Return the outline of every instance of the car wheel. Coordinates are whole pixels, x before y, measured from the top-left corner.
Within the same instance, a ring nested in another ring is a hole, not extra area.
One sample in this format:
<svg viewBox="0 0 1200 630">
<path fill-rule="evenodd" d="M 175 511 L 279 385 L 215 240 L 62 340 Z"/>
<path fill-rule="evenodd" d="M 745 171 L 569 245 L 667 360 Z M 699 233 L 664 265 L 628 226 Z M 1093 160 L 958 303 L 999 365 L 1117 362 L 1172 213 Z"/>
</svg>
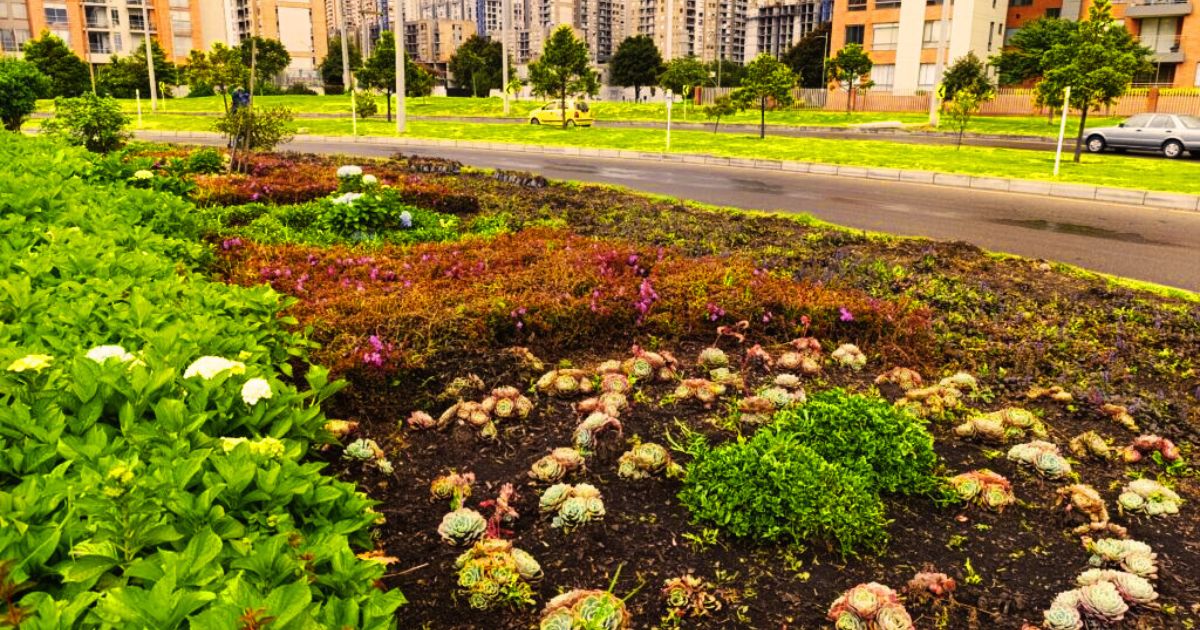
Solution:
<svg viewBox="0 0 1200 630">
<path fill-rule="evenodd" d="M 532 125 L 539 125 L 541 124 L 539 119 L 535 118 L 531 118 L 530 123 Z"/>
<path fill-rule="evenodd" d="M 1184 151 L 1184 146 L 1179 141 L 1173 140 L 1169 140 L 1162 145 L 1162 152 L 1164 156 L 1169 159 L 1175 159 L 1181 157 Z"/>
<path fill-rule="evenodd" d="M 1106 147 L 1106 143 L 1103 137 L 1098 135 L 1094 135 L 1087 138 L 1086 146 L 1089 152 L 1094 153 L 1100 153 L 1104 151 Z"/>
<path fill-rule="evenodd" d="M 575 121 L 573 120 L 568 120 L 566 123 L 566 127 L 571 128 L 575 127 L 576 125 Z"/>
</svg>

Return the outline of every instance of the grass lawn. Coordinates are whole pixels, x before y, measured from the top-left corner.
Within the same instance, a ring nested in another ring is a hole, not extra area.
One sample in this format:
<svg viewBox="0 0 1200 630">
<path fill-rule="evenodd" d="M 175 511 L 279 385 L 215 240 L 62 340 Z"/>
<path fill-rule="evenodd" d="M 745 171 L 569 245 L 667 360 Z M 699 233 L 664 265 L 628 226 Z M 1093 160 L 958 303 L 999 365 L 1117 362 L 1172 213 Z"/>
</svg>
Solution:
<svg viewBox="0 0 1200 630">
<path fill-rule="evenodd" d="M 888 113 L 862 112 L 847 116 L 844 112 L 813 110 L 787 110 L 767 113 L 767 125 L 844 127 L 869 122 L 895 121 L 924 129 L 929 117 L 924 113 Z M 503 114 L 502 100 L 497 98 L 429 97 L 409 100 L 406 108 L 410 116 L 442 117 L 461 116 L 502 118 Z M 1041 116 L 993 117 L 975 117 L 968 130 L 973 133 L 1054 136 L 1058 129 L 1057 121 L 1052 122 Z M 287 106 L 300 113 L 341 114 L 350 117 L 349 96 L 320 96 L 286 95 L 257 97 L 256 102 L 264 106 Z M 649 103 L 601 102 L 591 104 L 598 119 L 661 122 L 666 120 L 665 106 L 660 101 Z M 159 101 L 168 112 L 223 112 L 221 97 L 200 97 Z M 701 111 L 693 106 L 674 108 L 673 120 L 683 122 L 708 122 Z M 513 101 L 509 117 L 522 118 L 545 101 Z M 722 119 L 723 123 L 759 123 L 758 112 L 747 111 Z M 1093 117 L 1091 126 L 1103 126 L 1119 122 L 1119 118 Z M 136 111 L 136 101 L 126 99 L 121 101 L 123 109 L 131 113 Z M 52 110 L 52 101 L 39 101 L 39 111 L 48 112 Z M 143 113 L 149 113 L 149 102 L 143 101 Z M 379 99 L 378 106 L 382 117 L 384 103 Z M 950 131 L 948 124 L 944 123 L 940 130 Z"/>
<path fill-rule="evenodd" d="M 706 154 L 731 157 L 810 161 L 833 164 L 885 167 L 1052 181 L 1053 152 L 969 146 L 957 150 L 951 146 L 900 144 L 883 140 L 832 140 L 812 138 L 769 137 L 764 141 L 750 135 L 680 131 L 672 132 L 672 152 Z M 639 129 L 570 129 L 542 126 L 477 124 L 434 121 L 410 121 L 408 137 L 414 137 L 631 150 L 658 152 L 665 149 L 665 135 L 662 131 Z M 1176 161 L 1132 156 L 1085 154 L 1082 163 L 1075 164 L 1065 154 L 1061 176 L 1057 181 L 1183 193 L 1200 194 L 1200 163 L 1187 160 Z M 212 118 L 158 115 L 145 117 L 144 130 L 212 131 Z M 297 134 L 351 135 L 350 122 L 336 119 L 309 119 L 297 121 Z M 359 135 L 392 135 L 395 127 L 381 120 L 359 123 Z"/>
</svg>

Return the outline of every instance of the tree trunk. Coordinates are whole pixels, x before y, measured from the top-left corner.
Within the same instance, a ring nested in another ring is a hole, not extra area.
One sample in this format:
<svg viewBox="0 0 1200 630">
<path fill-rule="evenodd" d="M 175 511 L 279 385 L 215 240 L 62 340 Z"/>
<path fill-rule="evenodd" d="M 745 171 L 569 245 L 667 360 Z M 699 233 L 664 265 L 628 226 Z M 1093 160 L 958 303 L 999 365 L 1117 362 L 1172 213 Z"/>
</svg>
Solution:
<svg viewBox="0 0 1200 630">
<path fill-rule="evenodd" d="M 852 107 L 853 100 L 854 94 L 854 90 L 853 86 L 848 87 L 847 103 L 846 114 L 850 115 Z"/>
<path fill-rule="evenodd" d="M 1081 159 L 1081 155 L 1083 146 L 1083 137 L 1090 103 L 1086 100 L 1082 103 L 1081 112 L 1081 119 L 1079 124 L 1073 161 L 1079 163 Z M 1069 104 L 1064 104 L 1064 107 L 1069 107 Z"/>
<path fill-rule="evenodd" d="M 391 100 L 392 92 L 390 88 L 385 91 L 387 102 L 387 122 L 392 122 L 391 111 L 392 111 L 391 104 Z"/>
<path fill-rule="evenodd" d="M 220 85 L 223 102 L 224 110 L 227 115 L 229 112 L 229 107 L 227 97 L 227 90 L 225 85 Z"/>
<path fill-rule="evenodd" d="M 640 85 L 635 85 L 635 103 L 640 102 Z"/>
<path fill-rule="evenodd" d="M 760 99 L 760 139 L 765 139 L 765 111 L 766 97 L 762 96 Z"/>
<path fill-rule="evenodd" d="M 562 127 L 564 130 L 567 126 L 567 118 L 565 108 L 566 93 L 566 89 L 565 84 L 560 92 L 560 110 L 562 118 Z"/>
</svg>

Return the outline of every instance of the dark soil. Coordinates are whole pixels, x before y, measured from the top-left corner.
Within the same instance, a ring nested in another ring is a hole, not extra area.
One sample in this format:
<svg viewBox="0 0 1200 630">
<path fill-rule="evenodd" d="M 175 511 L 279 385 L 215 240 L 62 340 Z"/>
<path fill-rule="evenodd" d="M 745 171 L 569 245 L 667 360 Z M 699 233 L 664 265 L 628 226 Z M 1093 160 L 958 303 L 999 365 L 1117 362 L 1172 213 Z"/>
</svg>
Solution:
<svg viewBox="0 0 1200 630">
<path fill-rule="evenodd" d="M 605 519 L 565 536 L 536 512 L 541 486 L 527 477 L 528 466 L 555 447 L 568 445 L 579 418 L 568 401 L 538 397 L 532 417 L 502 427 L 498 441 L 483 441 L 466 428 L 420 432 L 397 426 L 414 408 L 441 413 L 432 396 L 453 377 L 476 373 L 490 386 L 528 386 L 535 374 L 520 374 L 492 348 L 464 348 L 423 370 L 388 381 L 358 379 L 327 408 L 331 416 L 362 421 L 360 433 L 386 446 L 397 472 L 389 476 L 330 460 L 380 502 L 388 521 L 379 531 L 379 547 L 399 559 L 385 583 L 403 591 L 410 603 L 400 610 L 400 628 L 533 628 L 542 603 L 564 588 L 605 588 L 619 569 L 615 592 L 627 599 L 637 628 L 657 627 L 666 613 L 660 592 L 664 580 L 691 572 L 719 585 L 726 606 L 714 617 L 684 620 L 683 628 L 823 628 L 828 605 L 843 591 L 860 582 L 878 581 L 900 590 L 915 572 L 930 567 L 959 581 L 952 600 L 906 603 L 919 628 L 1019 628 L 1023 622 L 1041 624 L 1041 611 L 1086 568 L 1088 555 L 1071 529 L 1083 520 L 1055 506 L 1055 490 L 1065 483 L 1044 481 L 1003 458 L 1004 447 L 982 445 L 953 436 L 951 423 L 931 425 L 945 475 L 987 466 L 1011 480 L 1019 503 L 998 514 L 919 499 L 889 500 L 891 543 L 878 557 L 843 558 L 818 541 L 800 549 L 718 537 L 705 542 L 705 523 L 694 523 L 676 497 L 679 482 L 660 478 L 634 482 L 616 477 L 616 460 L 632 436 L 665 444 L 679 422 L 722 440 L 736 435 L 708 421 L 727 414 L 693 404 L 658 405 L 669 389 L 655 385 L 621 418 L 625 432 L 588 461 L 588 471 L 576 479 L 599 487 L 608 511 Z M 983 411 L 1018 405 L 1043 413 L 1055 443 L 1062 445 L 1079 432 L 1093 429 L 1120 447 L 1135 436 L 1096 411 L 1106 402 L 1128 405 L 1143 430 L 1173 438 L 1190 458 L 1200 425 L 1200 304 L 1132 290 L 1083 273 L 1050 268 L 1035 261 L 994 257 L 967 244 L 866 236 L 785 218 L 692 207 L 598 187 L 552 186 L 530 189 L 477 174 L 427 176 L 433 181 L 478 197 L 483 214 L 506 214 L 513 230 L 529 225 L 564 224 L 580 234 L 679 247 L 693 254 L 749 253 L 770 266 L 789 270 L 796 278 L 866 291 L 879 298 L 909 297 L 932 309 L 938 348 L 918 366 L 928 382 L 962 369 L 979 377 L 983 390 L 967 404 Z M 1159 556 L 1158 604 L 1131 610 L 1123 627 L 1190 628 L 1200 615 L 1200 488 L 1190 467 L 1169 476 L 1153 461 L 1130 465 L 1092 460 L 1074 463 L 1080 482 L 1096 486 L 1129 536 L 1150 544 Z M 456 600 L 455 549 L 441 542 L 435 530 L 448 505 L 429 499 L 429 481 L 451 469 L 474 472 L 478 481 L 468 506 L 493 497 L 501 484 L 512 481 L 520 493 L 513 543 L 535 555 L 545 571 L 536 609 L 481 613 Z M 1155 518 L 1116 516 L 1115 499 L 1125 481 L 1138 475 L 1161 476 L 1186 499 L 1180 515 Z M 582 368 L 626 355 L 631 343 L 655 344 L 629 331 L 615 331 L 581 355 L 563 356 L 554 349 L 529 344 L 549 365 L 565 359 Z M 827 368 L 824 377 L 807 383 L 810 392 L 837 385 L 867 392 L 875 375 L 893 366 L 873 362 L 860 374 Z M 1034 385 L 1062 385 L 1076 396 L 1075 404 L 1028 402 L 1023 394 Z M 711 338 L 664 341 L 694 376 L 693 358 Z"/>
</svg>

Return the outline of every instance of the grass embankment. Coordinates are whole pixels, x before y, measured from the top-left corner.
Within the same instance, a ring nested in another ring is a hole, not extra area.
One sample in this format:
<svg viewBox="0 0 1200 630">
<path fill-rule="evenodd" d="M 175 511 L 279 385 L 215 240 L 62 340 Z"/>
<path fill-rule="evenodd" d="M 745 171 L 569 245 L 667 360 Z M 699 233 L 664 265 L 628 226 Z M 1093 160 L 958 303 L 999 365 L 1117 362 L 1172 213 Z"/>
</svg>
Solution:
<svg viewBox="0 0 1200 630">
<path fill-rule="evenodd" d="M 846 127 L 865 123 L 892 121 L 927 130 L 928 114 L 922 113 L 859 112 L 851 115 L 836 111 L 810 110 L 783 110 L 768 113 L 767 125 L 796 126 Z M 409 116 L 435 117 L 504 117 L 502 100 L 498 98 L 429 97 L 408 100 L 405 105 Z M 1039 136 L 1056 136 L 1058 123 L 1041 116 L 982 116 L 973 119 L 969 128 L 970 133 Z M 263 106 L 287 106 L 298 113 L 350 115 L 349 96 L 319 96 L 285 95 L 256 97 L 256 102 Z M 661 100 L 650 103 L 612 102 L 599 101 L 591 104 L 596 116 L 601 121 L 626 121 L 663 122 L 667 119 L 665 107 Z M 219 113 L 225 111 L 220 96 L 161 100 L 160 105 L 167 112 Z M 675 107 L 672 120 L 679 122 L 709 122 L 697 107 Z M 508 118 L 522 118 L 545 101 L 512 101 Z M 758 124 L 758 111 L 746 111 L 722 119 L 722 123 Z M 1093 117 L 1093 127 L 1118 123 L 1119 118 Z M 136 112 L 137 105 L 134 100 L 126 99 L 120 101 L 124 110 L 131 113 Z M 52 100 L 39 101 L 39 112 L 52 112 Z M 377 98 L 381 118 L 386 104 Z M 149 114 L 149 103 L 143 101 L 143 114 Z M 951 131 L 945 121 L 940 130 Z"/>
<path fill-rule="evenodd" d="M 1054 156 L 1052 152 L 987 147 L 902 144 L 881 140 L 856 140 L 774 137 L 762 140 L 750 135 L 709 133 L 696 131 L 674 131 L 670 153 L 701 154 L 729 157 L 807 161 L 843 165 L 910 169 L 987 176 L 1043 180 L 1182 193 L 1200 194 L 1200 164 L 1184 161 L 1168 162 L 1164 160 L 1114 155 L 1085 155 L 1079 165 L 1065 155 L 1060 178 L 1055 179 L 1052 174 Z M 407 137 L 663 152 L 666 136 L 662 131 L 641 129 L 564 129 L 544 126 L 474 124 L 431 121 L 409 121 Z M 145 117 L 143 130 L 212 131 L 212 118 L 158 115 Z M 308 119 L 297 121 L 297 134 L 351 135 L 350 123 L 335 119 Z M 359 135 L 392 135 L 395 127 L 383 121 L 369 121 L 358 124 Z"/>
</svg>

